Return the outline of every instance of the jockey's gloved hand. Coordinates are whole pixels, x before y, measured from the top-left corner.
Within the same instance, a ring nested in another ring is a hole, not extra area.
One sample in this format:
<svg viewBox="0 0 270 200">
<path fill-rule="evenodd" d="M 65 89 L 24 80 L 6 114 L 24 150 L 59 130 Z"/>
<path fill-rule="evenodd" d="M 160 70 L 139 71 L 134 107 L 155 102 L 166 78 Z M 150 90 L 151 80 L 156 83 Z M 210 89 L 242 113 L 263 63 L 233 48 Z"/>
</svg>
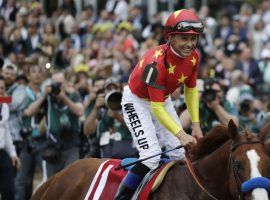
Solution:
<svg viewBox="0 0 270 200">
<path fill-rule="evenodd" d="M 197 140 L 192 136 L 188 134 L 183 130 L 180 130 L 176 135 L 176 136 L 179 140 L 182 145 L 185 146 L 189 144 L 196 144 L 197 142 Z"/>
</svg>

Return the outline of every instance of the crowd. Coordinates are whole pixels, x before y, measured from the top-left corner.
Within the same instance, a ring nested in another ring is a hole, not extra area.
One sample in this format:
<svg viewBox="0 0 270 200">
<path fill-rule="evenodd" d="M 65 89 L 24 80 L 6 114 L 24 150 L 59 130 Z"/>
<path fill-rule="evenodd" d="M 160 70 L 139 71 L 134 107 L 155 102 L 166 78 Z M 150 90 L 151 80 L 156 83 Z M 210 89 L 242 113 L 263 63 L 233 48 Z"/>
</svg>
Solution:
<svg viewBox="0 0 270 200">
<path fill-rule="evenodd" d="M 12 103 L 1 103 L 0 126 L 0 192 L 2 199 L 30 199 L 33 189 L 34 172 L 37 167 L 48 177 L 58 172 L 71 163 L 84 157 L 119 158 L 138 156 L 132 142 L 132 138 L 125 124 L 121 110 L 108 106 L 108 97 L 113 93 L 121 94 L 123 88 L 128 82 L 129 76 L 134 67 L 147 50 L 167 42 L 162 28 L 167 16 L 160 12 L 150 19 L 146 18 L 142 5 L 132 5 L 126 0 L 109 0 L 96 16 L 92 5 L 83 6 L 82 11 L 78 12 L 73 0 L 65 0 L 53 12 L 38 1 L 2 0 L 0 4 L 0 55 L 1 59 L 0 96 L 12 96 Z M 195 11 L 203 22 L 205 27 L 198 44 L 198 51 L 201 57 L 197 84 L 200 95 L 200 117 L 201 127 L 204 134 L 215 125 L 221 123 L 226 125 L 230 119 L 234 119 L 239 129 L 248 128 L 256 132 L 270 119 L 270 1 L 264 0 L 255 6 L 244 2 L 239 9 L 224 9 L 218 12 L 215 17 L 209 16 L 209 7 L 203 6 Z M 185 131 L 190 132 L 191 120 L 186 108 L 182 88 L 178 88 L 171 96 Z"/>
</svg>

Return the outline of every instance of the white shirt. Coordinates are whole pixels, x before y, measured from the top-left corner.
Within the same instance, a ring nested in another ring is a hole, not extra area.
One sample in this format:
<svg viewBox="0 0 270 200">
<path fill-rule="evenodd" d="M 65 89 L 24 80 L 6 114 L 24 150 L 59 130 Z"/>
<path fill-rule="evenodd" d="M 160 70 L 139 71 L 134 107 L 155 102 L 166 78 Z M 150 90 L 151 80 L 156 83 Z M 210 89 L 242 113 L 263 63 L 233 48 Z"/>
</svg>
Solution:
<svg viewBox="0 0 270 200">
<path fill-rule="evenodd" d="M 13 144 L 11 135 L 9 130 L 8 123 L 6 123 L 9 117 L 9 108 L 7 104 L 5 103 L 2 104 L 1 114 L 2 118 L 0 122 L 0 149 L 3 149 L 7 151 L 10 156 L 17 156 L 14 144 Z"/>
<path fill-rule="evenodd" d="M 110 12 L 112 11 L 115 5 L 116 2 L 117 4 L 114 10 L 115 17 L 116 16 L 119 20 L 123 20 L 123 21 L 128 19 L 128 13 L 129 15 L 128 11 L 129 11 L 127 2 L 123 0 L 115 1 L 117 0 L 109 0 L 106 4 L 106 10 Z"/>
</svg>

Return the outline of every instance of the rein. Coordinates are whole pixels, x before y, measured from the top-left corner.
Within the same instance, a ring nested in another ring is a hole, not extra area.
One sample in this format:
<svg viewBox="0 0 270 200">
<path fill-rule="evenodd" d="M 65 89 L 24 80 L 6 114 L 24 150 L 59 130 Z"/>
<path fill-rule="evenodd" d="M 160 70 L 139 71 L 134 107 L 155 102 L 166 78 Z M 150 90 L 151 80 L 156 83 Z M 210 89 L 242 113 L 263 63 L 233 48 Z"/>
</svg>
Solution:
<svg viewBox="0 0 270 200">
<path fill-rule="evenodd" d="M 193 167 L 192 163 L 188 154 L 189 153 L 184 153 L 187 155 L 185 155 L 186 157 L 186 161 L 189 171 L 196 182 L 201 189 L 209 196 L 213 199 L 215 200 L 219 200 L 218 199 L 208 192 L 204 186 L 203 188 L 203 186 L 196 174 L 196 173 Z"/>
<path fill-rule="evenodd" d="M 239 143 L 233 144 L 235 143 L 232 143 L 230 151 L 227 174 L 228 174 L 228 181 L 229 179 L 229 170 L 231 166 L 232 166 L 234 178 L 237 186 L 238 199 L 241 200 L 245 199 L 244 198 L 243 193 L 241 187 L 241 182 L 239 177 L 235 168 L 235 164 L 233 159 L 232 158 L 231 154 L 240 146 L 247 144 L 254 144 L 258 143 L 259 144 L 264 144 L 260 141 L 247 141 L 245 142 Z M 187 152 L 185 154 L 187 166 L 188 166 L 189 171 L 197 184 L 208 196 L 215 200 L 219 200 L 215 196 L 208 192 L 206 188 L 203 186 L 194 169 L 192 163 L 190 159 L 190 157 Z M 229 185 L 229 180 L 228 183 Z"/>
</svg>

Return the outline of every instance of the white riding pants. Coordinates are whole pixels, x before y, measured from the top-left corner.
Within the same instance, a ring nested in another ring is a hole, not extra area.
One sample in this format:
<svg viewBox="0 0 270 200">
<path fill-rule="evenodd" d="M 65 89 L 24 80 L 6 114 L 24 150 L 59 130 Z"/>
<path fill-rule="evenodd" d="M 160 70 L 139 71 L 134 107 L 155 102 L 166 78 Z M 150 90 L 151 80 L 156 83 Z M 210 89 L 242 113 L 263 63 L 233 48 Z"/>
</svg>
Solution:
<svg viewBox="0 0 270 200">
<path fill-rule="evenodd" d="M 135 144 L 139 152 L 140 158 L 141 159 L 160 153 L 163 146 L 167 150 L 172 149 L 181 144 L 178 138 L 161 125 L 152 112 L 151 105 L 150 101 L 144 100 L 133 94 L 128 86 L 125 86 L 124 89 L 121 103 L 125 122 L 131 133 Z M 180 126 L 181 126 L 180 120 L 177 114 L 170 97 L 165 100 L 165 106 L 167 111 Z M 180 160 L 184 158 L 184 149 L 182 148 L 167 153 L 166 155 L 171 159 L 176 160 Z M 161 156 L 157 156 L 150 159 L 143 161 L 142 163 L 151 169 L 157 168 Z"/>
</svg>

